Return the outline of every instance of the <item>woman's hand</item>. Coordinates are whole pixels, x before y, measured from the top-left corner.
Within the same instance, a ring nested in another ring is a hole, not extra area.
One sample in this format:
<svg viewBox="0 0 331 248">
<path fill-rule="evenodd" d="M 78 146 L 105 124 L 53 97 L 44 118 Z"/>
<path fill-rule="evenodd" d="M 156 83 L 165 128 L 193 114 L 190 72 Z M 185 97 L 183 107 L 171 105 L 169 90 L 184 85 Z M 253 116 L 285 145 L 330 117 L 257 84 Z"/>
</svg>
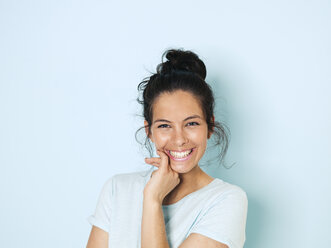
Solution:
<svg viewBox="0 0 331 248">
<path fill-rule="evenodd" d="M 172 170 L 169 163 L 169 159 L 167 155 L 162 151 L 157 150 L 157 154 L 161 157 L 147 158 L 146 157 L 145 162 L 151 165 L 158 167 L 158 169 L 152 172 L 152 176 L 146 185 L 144 189 L 144 197 L 162 204 L 163 200 L 180 182 L 178 173 Z"/>
</svg>

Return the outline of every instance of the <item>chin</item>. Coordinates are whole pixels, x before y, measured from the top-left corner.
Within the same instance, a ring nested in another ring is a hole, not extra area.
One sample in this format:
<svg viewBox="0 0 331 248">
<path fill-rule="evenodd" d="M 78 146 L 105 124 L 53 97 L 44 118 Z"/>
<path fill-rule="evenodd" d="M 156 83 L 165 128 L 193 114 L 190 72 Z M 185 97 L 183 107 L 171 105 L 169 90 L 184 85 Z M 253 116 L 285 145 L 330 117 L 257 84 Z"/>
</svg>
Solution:
<svg viewBox="0 0 331 248">
<path fill-rule="evenodd" d="M 178 173 L 182 173 L 181 174 L 190 172 L 190 171 L 195 167 L 188 164 L 183 163 L 179 163 L 173 162 L 171 160 L 170 165 L 172 170 Z"/>
</svg>

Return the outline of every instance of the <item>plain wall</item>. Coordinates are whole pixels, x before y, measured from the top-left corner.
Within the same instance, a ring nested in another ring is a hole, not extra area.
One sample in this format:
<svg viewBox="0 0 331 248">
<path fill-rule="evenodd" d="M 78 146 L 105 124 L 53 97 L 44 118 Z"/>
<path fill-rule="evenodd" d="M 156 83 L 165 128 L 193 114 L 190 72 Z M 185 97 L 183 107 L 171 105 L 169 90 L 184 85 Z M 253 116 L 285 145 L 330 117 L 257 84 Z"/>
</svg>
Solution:
<svg viewBox="0 0 331 248">
<path fill-rule="evenodd" d="M 331 73 L 330 69 L 331 45 L 331 3 L 327 1 L 260 1 L 256 0 L 248 1 L 89 1 L 0 1 L 0 213 L 0 247 L 85 247 L 91 227 L 86 218 L 94 211 L 101 188 L 105 181 L 114 174 L 149 169 L 143 159 L 146 154 L 134 139 L 135 131 L 142 126 L 141 108 L 136 101 L 138 83 L 152 71 L 161 60 L 162 53 L 168 48 L 184 48 L 196 52 L 207 65 L 207 82 L 213 87 L 217 99 L 216 118 L 226 123 L 232 132 L 231 141 L 226 161 L 228 165 L 235 164 L 231 169 L 216 166 L 216 162 L 208 167 L 203 167 L 210 175 L 240 186 L 247 192 L 249 203 L 245 248 L 314 247 L 329 247 L 331 224 L 331 162 L 330 156 L 331 126 Z"/>
</svg>

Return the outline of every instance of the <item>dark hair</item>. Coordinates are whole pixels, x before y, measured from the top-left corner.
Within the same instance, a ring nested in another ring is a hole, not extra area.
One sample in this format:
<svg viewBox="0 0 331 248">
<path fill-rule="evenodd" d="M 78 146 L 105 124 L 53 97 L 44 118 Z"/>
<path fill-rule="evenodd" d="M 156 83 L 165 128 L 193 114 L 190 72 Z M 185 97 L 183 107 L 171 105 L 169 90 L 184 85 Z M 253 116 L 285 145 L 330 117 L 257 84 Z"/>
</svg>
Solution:
<svg viewBox="0 0 331 248">
<path fill-rule="evenodd" d="M 137 135 L 140 130 L 146 128 L 150 129 L 153 117 L 153 105 L 158 96 L 163 93 L 171 93 L 177 90 L 182 90 L 193 94 L 198 100 L 203 111 L 208 128 L 208 132 L 213 132 L 213 137 L 216 144 L 221 146 L 220 153 L 218 157 L 221 163 L 222 163 L 228 147 L 229 141 L 229 131 L 227 127 L 219 122 L 214 121 L 214 107 L 215 103 L 213 93 L 210 86 L 205 82 L 206 74 L 206 67 L 202 60 L 194 53 L 190 51 L 185 51 L 181 49 L 171 49 L 164 52 L 162 56 L 162 62 L 156 67 L 156 72 L 149 77 L 144 78 L 142 82 L 138 84 L 138 91 L 142 92 L 142 99 L 137 98 L 138 103 L 143 104 L 143 116 L 149 125 L 139 128 L 136 132 L 135 136 L 137 141 L 146 147 L 152 157 L 152 146 L 147 136 L 144 143 L 139 142 Z M 164 56 L 168 60 L 164 62 Z"/>
</svg>

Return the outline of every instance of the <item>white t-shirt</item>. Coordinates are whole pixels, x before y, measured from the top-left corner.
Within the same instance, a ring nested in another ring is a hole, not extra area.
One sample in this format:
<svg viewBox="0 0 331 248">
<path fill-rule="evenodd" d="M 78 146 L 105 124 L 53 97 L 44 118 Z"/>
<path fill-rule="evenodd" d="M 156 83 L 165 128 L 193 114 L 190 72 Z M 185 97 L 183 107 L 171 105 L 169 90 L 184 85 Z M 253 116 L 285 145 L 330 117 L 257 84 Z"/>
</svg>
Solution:
<svg viewBox="0 0 331 248">
<path fill-rule="evenodd" d="M 186 196 L 174 204 L 162 206 L 164 215 L 168 243 L 171 248 L 178 248 L 186 238 L 192 233 L 198 233 L 225 244 L 232 248 L 242 248 L 245 241 L 245 229 L 248 203 L 246 193 L 239 187 L 225 182 L 220 179 L 215 178 L 212 182 L 200 189 Z M 148 170 L 139 172 L 113 175 L 104 185 L 99 198 L 94 215 L 91 215 L 88 219 L 91 225 L 97 226 L 109 233 L 109 248 L 119 247 L 124 248 L 141 248 L 141 229 L 143 198 L 143 190 L 149 179 L 153 170 Z"/>
</svg>

